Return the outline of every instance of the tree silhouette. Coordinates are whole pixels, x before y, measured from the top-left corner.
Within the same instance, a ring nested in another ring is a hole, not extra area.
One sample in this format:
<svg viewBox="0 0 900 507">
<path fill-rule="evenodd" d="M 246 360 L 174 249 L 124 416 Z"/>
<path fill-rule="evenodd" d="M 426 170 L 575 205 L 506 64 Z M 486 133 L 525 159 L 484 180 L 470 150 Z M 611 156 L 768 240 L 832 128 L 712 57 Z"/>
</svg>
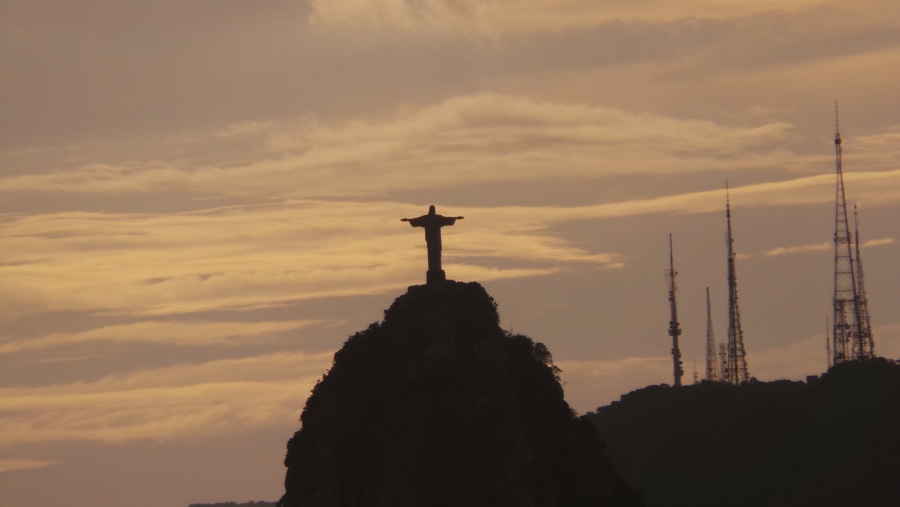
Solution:
<svg viewBox="0 0 900 507">
<path fill-rule="evenodd" d="M 685 387 L 652 386 L 629 393 L 619 401 L 586 416 L 609 443 L 609 457 L 626 480 L 642 489 L 648 506 L 814 506 L 893 505 L 900 496 L 900 439 L 895 428 L 900 427 L 900 365 L 885 358 L 837 364 L 818 380 L 809 383 L 786 381 L 746 383 L 739 386 L 707 382 Z"/>
</svg>

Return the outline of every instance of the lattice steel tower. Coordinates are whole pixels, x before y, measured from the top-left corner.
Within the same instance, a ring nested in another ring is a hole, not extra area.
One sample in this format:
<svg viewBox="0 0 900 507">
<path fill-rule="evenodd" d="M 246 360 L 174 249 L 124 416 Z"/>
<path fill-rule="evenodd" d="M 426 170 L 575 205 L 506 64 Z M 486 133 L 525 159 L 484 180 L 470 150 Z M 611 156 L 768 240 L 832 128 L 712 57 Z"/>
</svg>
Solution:
<svg viewBox="0 0 900 507">
<path fill-rule="evenodd" d="M 709 288 L 706 286 L 707 321 L 706 359 L 706 380 L 711 381 L 720 381 L 719 366 L 717 358 L 717 349 L 713 329 L 711 314 L 711 306 L 709 292 Z"/>
<path fill-rule="evenodd" d="M 719 373 L 720 375 L 719 380 L 724 382 L 724 373 L 726 369 L 727 363 L 727 343 L 718 343 L 719 351 Z"/>
<path fill-rule="evenodd" d="M 858 309 L 859 311 L 858 318 L 860 326 L 860 338 L 861 350 L 864 351 L 863 357 L 874 357 L 874 339 L 871 328 L 871 316 L 868 309 L 868 303 L 864 283 L 864 276 L 862 260 L 859 251 L 860 245 L 859 224 L 856 205 L 854 203 L 854 212 L 855 228 L 857 280 Z"/>
<path fill-rule="evenodd" d="M 666 276 L 668 283 L 668 297 L 670 304 L 670 313 L 669 334 L 672 338 L 672 347 L 674 386 L 681 386 L 684 372 L 679 345 L 679 337 L 681 333 L 677 316 L 677 309 L 675 293 L 676 289 L 675 278 L 677 273 L 674 269 L 673 251 L 672 244 L 672 236 L 670 232 L 669 236 L 670 258 L 670 267 L 666 272 Z"/>
<path fill-rule="evenodd" d="M 726 207 L 727 229 L 726 235 L 727 251 L 727 265 L 729 296 L 729 320 L 726 362 L 722 374 L 723 380 L 728 383 L 737 385 L 750 379 L 747 364 L 740 319 L 740 313 L 738 303 L 738 295 L 735 266 L 735 255 L 733 247 L 734 242 L 732 232 L 730 202 L 727 183 L 726 184 Z"/>
<path fill-rule="evenodd" d="M 858 271 L 858 243 L 856 249 L 857 261 L 854 261 L 853 238 L 849 229 L 842 165 L 842 142 L 839 129 L 838 109 L 835 103 L 835 132 L 836 180 L 835 231 L 834 235 L 835 255 L 832 337 L 833 364 L 837 364 L 845 361 L 872 357 L 874 348 L 871 334 L 868 324 L 867 302 L 863 302 L 864 296 L 861 296 L 861 271 Z"/>
</svg>

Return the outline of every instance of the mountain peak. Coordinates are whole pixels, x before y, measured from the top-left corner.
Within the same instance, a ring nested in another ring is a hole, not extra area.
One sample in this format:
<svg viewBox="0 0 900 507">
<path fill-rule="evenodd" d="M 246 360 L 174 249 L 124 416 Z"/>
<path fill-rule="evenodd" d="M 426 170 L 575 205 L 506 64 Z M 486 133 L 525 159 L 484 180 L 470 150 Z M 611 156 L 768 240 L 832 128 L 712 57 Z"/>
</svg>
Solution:
<svg viewBox="0 0 900 507">
<path fill-rule="evenodd" d="M 334 358 L 333 367 L 314 388 L 301 417 L 302 427 L 288 442 L 283 506 L 330 505 L 416 506 L 543 505 L 635 505 L 637 495 L 618 480 L 593 426 L 577 418 L 564 399 L 556 368 L 546 347 L 526 337 L 501 330 L 496 303 L 479 283 L 444 282 L 412 287 L 385 311 L 384 320 L 350 337 Z"/>
</svg>

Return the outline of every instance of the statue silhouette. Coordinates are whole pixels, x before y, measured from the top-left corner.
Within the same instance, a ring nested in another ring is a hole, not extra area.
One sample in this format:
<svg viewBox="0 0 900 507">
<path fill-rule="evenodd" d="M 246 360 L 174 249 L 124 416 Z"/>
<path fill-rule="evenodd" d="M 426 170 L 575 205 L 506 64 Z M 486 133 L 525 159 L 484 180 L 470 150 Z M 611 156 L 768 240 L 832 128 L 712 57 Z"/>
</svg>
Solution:
<svg viewBox="0 0 900 507">
<path fill-rule="evenodd" d="M 447 217 L 436 214 L 435 205 L 430 205 L 428 214 L 412 219 L 402 218 L 401 221 L 409 222 L 412 227 L 424 227 L 428 256 L 428 270 L 426 279 L 429 284 L 441 282 L 446 280 L 446 276 L 441 266 L 441 254 L 442 246 L 440 229 L 445 226 L 452 226 L 457 219 L 465 218 L 461 216 L 453 217 Z"/>
</svg>

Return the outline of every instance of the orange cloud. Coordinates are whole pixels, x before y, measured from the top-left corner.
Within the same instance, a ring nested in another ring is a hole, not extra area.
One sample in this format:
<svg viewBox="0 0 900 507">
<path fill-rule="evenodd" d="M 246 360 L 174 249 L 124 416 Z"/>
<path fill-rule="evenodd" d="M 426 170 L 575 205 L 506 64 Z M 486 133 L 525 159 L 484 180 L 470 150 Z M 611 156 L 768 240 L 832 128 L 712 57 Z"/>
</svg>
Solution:
<svg viewBox="0 0 900 507">
<path fill-rule="evenodd" d="M 66 440 L 89 440 L 112 442 L 146 439 L 200 438 L 204 436 L 239 433 L 247 428 L 279 424 L 292 414 L 296 419 L 303 401 L 316 381 L 331 363 L 332 354 L 278 353 L 240 359 L 215 361 L 196 365 L 185 364 L 107 377 L 98 381 L 36 387 L 10 387 L 0 389 L 6 415 L 0 422 L 0 445 Z"/>
<path fill-rule="evenodd" d="M 866 248 L 886 245 L 895 243 L 893 238 L 878 238 L 876 239 L 868 240 L 863 242 L 860 246 L 862 248 Z"/>
<path fill-rule="evenodd" d="M 398 218 L 416 213 L 426 205 L 388 202 L 294 200 L 275 205 L 223 207 L 194 212 L 159 214 L 125 214 L 71 213 L 9 217 L 0 230 L 5 248 L 4 283 L 0 288 L 0 316 L 24 315 L 46 311 L 101 310 L 125 314 L 160 315 L 217 309 L 246 309 L 317 297 L 383 293 L 421 281 L 425 246 L 421 232 L 403 225 Z M 480 280 L 539 275 L 565 268 L 570 263 L 591 263 L 612 268 L 626 261 L 622 253 L 588 251 L 572 242 L 554 236 L 553 224 L 578 220 L 596 220 L 660 213 L 720 213 L 724 203 L 723 189 L 581 206 L 454 207 L 454 212 L 474 218 L 446 230 L 445 259 L 478 274 Z M 833 200 L 834 176 L 828 174 L 731 188 L 733 206 L 763 207 L 829 203 Z M 846 180 L 856 196 L 870 204 L 895 203 L 900 197 L 900 170 L 848 174 Z M 800 251 L 787 249 L 767 253 L 775 255 Z M 517 269 L 500 269 L 511 262 Z"/>
<path fill-rule="evenodd" d="M 420 109 L 405 109 L 386 119 L 350 121 L 328 125 L 309 120 L 283 123 L 257 122 L 230 125 L 192 148 L 200 152 L 183 155 L 193 147 L 174 142 L 159 151 L 161 159 L 87 163 L 57 171 L 39 171 L 0 178 L 0 191 L 131 193 L 165 192 L 171 189 L 222 196 L 320 198 L 324 196 L 376 195 L 396 191 L 470 183 L 547 178 L 594 179 L 604 175 L 700 172 L 793 167 L 799 163 L 794 157 L 771 147 L 786 135 L 790 125 L 774 122 L 744 129 L 706 121 L 686 120 L 646 113 L 636 114 L 609 108 L 541 101 L 519 96 L 482 93 L 451 98 Z M 249 145 L 245 153 L 234 153 L 231 160 L 206 161 L 202 158 L 210 151 L 225 150 L 242 140 Z"/>
<path fill-rule="evenodd" d="M 804 245 L 785 247 L 778 247 L 761 252 L 748 254 L 738 254 L 738 258 L 746 258 L 758 256 L 771 257 L 821 251 L 826 251 L 833 248 L 834 246 L 832 242 L 823 242 L 825 243 Z"/>
<path fill-rule="evenodd" d="M 184 345 L 231 346 L 251 342 L 257 343 L 265 339 L 272 339 L 273 335 L 310 327 L 330 327 L 339 323 L 319 320 L 267 322 L 230 322 L 226 321 L 212 322 L 154 321 L 107 326 L 75 333 L 56 333 L 44 336 L 0 343 L 0 355 L 30 350 L 41 350 L 66 345 L 94 342 L 110 342 L 127 343 L 146 342 Z"/>
<path fill-rule="evenodd" d="M 0 473 L 24 470 L 33 470 L 57 465 L 62 463 L 57 461 L 23 458 L 0 458 Z"/>
</svg>

